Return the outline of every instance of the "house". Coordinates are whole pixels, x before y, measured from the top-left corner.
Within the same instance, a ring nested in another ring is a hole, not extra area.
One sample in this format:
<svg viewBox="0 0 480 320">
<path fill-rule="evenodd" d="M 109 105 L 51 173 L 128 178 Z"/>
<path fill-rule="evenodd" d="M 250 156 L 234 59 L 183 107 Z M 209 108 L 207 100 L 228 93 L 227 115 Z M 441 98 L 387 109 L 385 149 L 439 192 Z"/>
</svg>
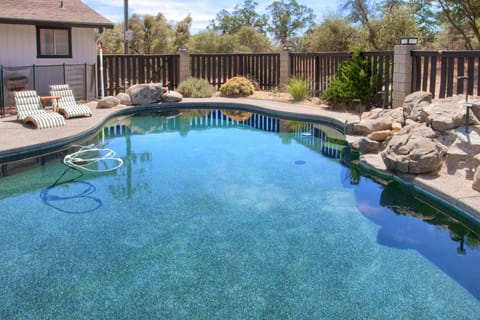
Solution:
<svg viewBox="0 0 480 320">
<path fill-rule="evenodd" d="M 35 89 L 42 95 L 48 94 L 48 88 L 49 84 L 68 83 L 72 87 L 77 98 L 90 99 L 97 97 L 96 71 L 97 55 L 96 43 L 101 32 L 106 28 L 113 28 L 113 23 L 95 11 L 79 0 L 30 0 L 26 1 L 10 0 L 0 0 L 0 42 L 2 46 L 0 53 L 0 106 L 12 105 L 12 92 L 16 90 L 29 89 Z"/>
</svg>

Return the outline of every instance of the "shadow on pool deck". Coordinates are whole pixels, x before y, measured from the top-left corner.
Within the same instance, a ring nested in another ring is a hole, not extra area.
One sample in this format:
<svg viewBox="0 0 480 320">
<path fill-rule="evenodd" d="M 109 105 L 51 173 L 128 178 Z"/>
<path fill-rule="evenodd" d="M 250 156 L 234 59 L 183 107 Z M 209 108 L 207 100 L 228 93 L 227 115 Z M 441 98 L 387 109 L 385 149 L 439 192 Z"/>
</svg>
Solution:
<svg viewBox="0 0 480 320">
<path fill-rule="evenodd" d="M 0 163 L 6 162 L 6 158 L 14 154 L 22 156 L 34 151 L 72 144 L 77 140 L 85 138 L 91 135 L 97 130 L 109 119 L 118 115 L 126 114 L 139 107 L 127 107 L 123 106 L 112 109 L 92 109 L 93 117 L 67 119 L 64 127 L 39 130 L 35 130 L 32 126 L 23 124 L 16 120 L 16 116 L 8 116 L 0 119 Z M 437 175 L 399 176 L 398 178 L 425 192 L 449 203 L 480 223 L 480 193 L 472 189 L 472 181 L 467 179 L 468 173 L 463 170 L 457 170 L 453 173 L 448 171 L 445 164 Z M 276 101 L 246 98 L 238 98 L 234 99 L 228 98 L 215 97 L 206 99 L 187 99 L 173 106 L 180 108 L 197 104 L 201 107 L 220 107 L 231 104 L 241 104 L 249 106 L 258 111 L 262 111 L 283 116 L 289 115 L 293 117 L 323 119 L 337 126 L 341 126 L 347 121 L 355 121 L 359 119 L 358 115 L 345 112 L 332 111 L 323 106 L 308 104 L 280 102 Z M 379 155 L 368 154 L 362 156 L 361 163 L 367 168 L 389 175 Z M 161 104 L 165 107 L 172 107 L 172 104 Z"/>
</svg>

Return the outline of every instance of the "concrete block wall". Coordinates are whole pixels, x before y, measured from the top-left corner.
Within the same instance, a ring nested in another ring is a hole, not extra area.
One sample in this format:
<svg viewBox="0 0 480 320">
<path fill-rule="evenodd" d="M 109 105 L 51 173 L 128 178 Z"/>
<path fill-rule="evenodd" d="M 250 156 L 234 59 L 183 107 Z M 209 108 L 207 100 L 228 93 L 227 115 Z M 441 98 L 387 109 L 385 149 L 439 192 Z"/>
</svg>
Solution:
<svg viewBox="0 0 480 320">
<path fill-rule="evenodd" d="M 179 56 L 179 82 L 180 82 L 189 78 L 190 78 L 190 55 L 188 52 L 184 51 L 180 51 L 178 52 Z"/>
<path fill-rule="evenodd" d="M 290 73 L 290 53 L 287 51 L 281 51 L 280 54 L 279 80 L 279 84 L 280 88 L 285 88 L 288 84 Z"/>
<path fill-rule="evenodd" d="M 421 46 L 415 45 L 396 45 L 394 48 L 393 86 L 392 89 L 392 108 L 403 107 L 403 102 L 405 97 L 412 92 L 412 83 L 413 63 L 411 55 L 411 50 L 419 50 Z"/>
</svg>

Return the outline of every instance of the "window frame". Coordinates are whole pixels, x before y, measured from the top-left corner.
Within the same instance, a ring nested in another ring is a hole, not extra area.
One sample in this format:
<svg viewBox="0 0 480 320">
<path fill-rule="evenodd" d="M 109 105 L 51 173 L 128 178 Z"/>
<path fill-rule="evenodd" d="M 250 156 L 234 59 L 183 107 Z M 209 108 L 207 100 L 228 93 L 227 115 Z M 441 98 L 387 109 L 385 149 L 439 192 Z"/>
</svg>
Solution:
<svg viewBox="0 0 480 320">
<path fill-rule="evenodd" d="M 64 27 L 42 26 L 36 26 L 36 34 L 37 54 L 37 58 L 72 58 L 72 45 L 71 28 L 69 27 Z M 53 30 L 55 33 L 55 30 L 62 30 L 67 31 L 68 47 L 68 53 L 66 54 L 42 54 L 41 51 L 41 38 L 40 34 L 41 30 Z"/>
</svg>

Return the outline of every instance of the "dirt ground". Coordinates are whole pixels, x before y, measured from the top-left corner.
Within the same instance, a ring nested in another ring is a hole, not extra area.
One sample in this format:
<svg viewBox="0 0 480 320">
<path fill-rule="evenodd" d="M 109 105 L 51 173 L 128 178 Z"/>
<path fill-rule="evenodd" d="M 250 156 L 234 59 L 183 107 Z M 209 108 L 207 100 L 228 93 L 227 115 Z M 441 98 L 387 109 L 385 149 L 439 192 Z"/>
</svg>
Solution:
<svg viewBox="0 0 480 320">
<path fill-rule="evenodd" d="M 253 95 L 247 97 L 245 98 L 258 99 L 276 101 L 291 103 L 298 103 L 316 105 L 325 107 L 322 101 L 318 98 L 312 98 L 306 99 L 302 101 L 295 102 L 292 97 L 288 92 L 272 91 L 255 91 Z M 219 93 L 216 94 L 219 95 Z"/>
</svg>

